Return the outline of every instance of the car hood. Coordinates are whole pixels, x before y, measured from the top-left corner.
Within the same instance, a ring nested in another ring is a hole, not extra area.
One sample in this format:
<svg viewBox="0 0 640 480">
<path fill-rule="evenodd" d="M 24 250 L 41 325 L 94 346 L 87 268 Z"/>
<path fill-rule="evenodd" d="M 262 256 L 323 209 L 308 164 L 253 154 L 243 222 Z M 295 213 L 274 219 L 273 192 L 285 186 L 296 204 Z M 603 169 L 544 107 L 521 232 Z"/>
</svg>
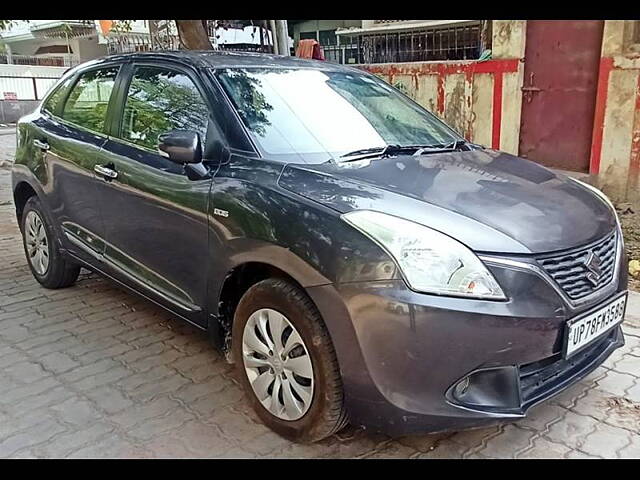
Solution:
<svg viewBox="0 0 640 480">
<path fill-rule="evenodd" d="M 570 179 L 530 161 L 508 154 L 491 150 L 478 149 L 473 151 L 437 153 L 418 156 L 404 155 L 339 163 L 310 164 L 286 164 L 279 181 L 280 186 L 343 213 L 356 209 L 370 209 L 404 217 L 451 235 L 474 250 L 483 252 L 525 254 L 556 251 L 583 245 L 596 240 L 612 231 L 616 224 L 614 213 L 604 200 L 587 188 Z"/>
</svg>

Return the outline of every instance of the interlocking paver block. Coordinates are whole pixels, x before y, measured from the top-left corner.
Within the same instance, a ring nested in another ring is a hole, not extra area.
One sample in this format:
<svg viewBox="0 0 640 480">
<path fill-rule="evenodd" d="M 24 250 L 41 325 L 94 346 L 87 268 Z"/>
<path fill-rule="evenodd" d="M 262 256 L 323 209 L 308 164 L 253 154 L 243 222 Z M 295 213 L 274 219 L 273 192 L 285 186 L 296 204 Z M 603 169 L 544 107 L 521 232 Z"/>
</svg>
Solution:
<svg viewBox="0 0 640 480">
<path fill-rule="evenodd" d="M 500 458 L 504 456 L 506 452 L 510 452 L 510 457 L 515 457 L 516 452 L 523 450 L 531 445 L 534 434 L 532 431 L 523 429 L 511 424 L 503 426 L 500 434 L 491 438 L 483 448 L 476 450 L 477 453 L 490 458 Z"/>
<path fill-rule="evenodd" d="M 69 399 L 50 408 L 55 414 L 57 419 L 62 422 L 70 424 L 79 427 L 86 427 L 90 425 L 101 417 L 101 413 L 97 411 L 91 403 L 78 397 L 71 397 Z"/>
<path fill-rule="evenodd" d="M 125 409 L 131 408 L 134 404 L 132 401 L 125 397 L 123 393 L 114 386 L 101 386 L 101 387 L 91 390 L 83 392 L 84 395 L 95 403 L 99 409 L 105 412 L 107 416 L 120 412 Z"/>
<path fill-rule="evenodd" d="M 624 396 L 627 389 L 631 388 L 635 382 L 635 378 L 631 375 L 617 372 L 613 370 L 607 372 L 605 377 L 597 381 L 597 389 L 602 390 L 616 396 Z"/>
<path fill-rule="evenodd" d="M 144 404 L 136 404 L 132 407 L 110 416 L 110 420 L 123 428 L 128 429 L 145 422 L 150 419 L 161 416 L 165 416 L 169 412 L 175 410 L 180 407 L 179 403 L 166 397 L 161 397 Z"/>
<path fill-rule="evenodd" d="M 66 433 L 61 434 L 56 436 L 54 441 L 46 443 L 34 448 L 34 452 L 40 457 L 49 458 L 53 457 L 58 458 L 64 457 L 74 451 L 91 445 L 101 438 L 113 432 L 114 427 L 103 422 L 94 422 L 83 429 L 79 429 Z"/>
<path fill-rule="evenodd" d="M 626 373 L 638 377 L 640 374 L 640 357 L 632 355 L 627 355 L 615 364 L 615 370 L 622 373 Z"/>
<path fill-rule="evenodd" d="M 587 415 L 602 421 L 606 419 L 608 411 L 610 407 L 609 402 L 613 395 L 595 388 L 592 388 L 583 396 L 578 399 L 572 409 L 574 411 L 582 415 Z"/>
<path fill-rule="evenodd" d="M 564 458 L 571 450 L 571 448 L 561 444 L 549 441 L 549 440 L 543 437 L 538 437 L 533 442 L 533 446 L 518 455 L 517 458 L 531 459 L 544 459 L 548 458 L 559 459 Z"/>
<path fill-rule="evenodd" d="M 624 447 L 631 443 L 628 435 L 621 435 L 619 429 L 601 423 L 596 426 L 596 430 L 587 436 L 581 447 L 585 453 L 606 458 L 616 458 L 616 453 Z"/>
<path fill-rule="evenodd" d="M 568 411 L 563 418 L 551 425 L 547 434 L 543 435 L 553 442 L 565 445 L 573 445 L 580 449 L 585 436 L 594 431 L 596 426 L 599 422 L 595 419 L 589 416 L 581 415 Z"/>
<path fill-rule="evenodd" d="M 630 444 L 622 449 L 618 453 L 619 457 L 627 459 L 631 458 L 636 459 L 640 459 L 640 442 L 635 442 Z"/>
<path fill-rule="evenodd" d="M 68 371 L 79 366 L 79 364 L 68 355 L 64 353 L 60 352 L 54 352 L 39 359 L 40 364 L 47 370 L 51 371 L 55 373 L 60 373 Z"/>
<path fill-rule="evenodd" d="M 34 435 L 31 430 L 26 430 L 20 433 L 8 437 L 0 441 L 0 458 L 6 458 L 24 448 L 41 444 L 49 440 L 57 434 L 65 431 L 64 427 L 52 419 L 48 419 L 32 427 L 37 430 L 38 435 Z"/>
</svg>

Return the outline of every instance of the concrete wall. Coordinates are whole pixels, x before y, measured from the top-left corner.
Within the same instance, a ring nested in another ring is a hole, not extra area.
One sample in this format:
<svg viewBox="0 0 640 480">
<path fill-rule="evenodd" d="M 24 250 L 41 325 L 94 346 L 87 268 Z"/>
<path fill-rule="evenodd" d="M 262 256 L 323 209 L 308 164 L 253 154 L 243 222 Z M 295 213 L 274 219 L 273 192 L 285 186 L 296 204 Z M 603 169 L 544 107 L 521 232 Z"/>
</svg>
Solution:
<svg viewBox="0 0 640 480">
<path fill-rule="evenodd" d="M 590 168 L 590 172 L 596 179 L 597 185 L 616 201 L 625 201 L 640 203 L 639 181 L 640 177 L 640 55 L 636 45 L 631 44 L 633 25 L 632 21 L 613 21 L 605 21 L 596 103 Z"/>
<path fill-rule="evenodd" d="M 40 102 L 36 101 L 4 101 L 0 100 L 0 123 L 5 124 L 16 123 L 18 119 L 22 116 L 32 112 Z"/>
</svg>

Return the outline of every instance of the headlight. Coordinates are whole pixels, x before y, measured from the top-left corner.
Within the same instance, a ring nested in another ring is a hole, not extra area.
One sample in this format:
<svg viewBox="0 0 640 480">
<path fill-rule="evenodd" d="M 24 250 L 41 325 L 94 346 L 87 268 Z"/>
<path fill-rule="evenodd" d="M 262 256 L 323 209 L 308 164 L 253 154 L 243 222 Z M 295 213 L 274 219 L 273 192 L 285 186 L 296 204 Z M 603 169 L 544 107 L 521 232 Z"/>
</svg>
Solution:
<svg viewBox="0 0 640 480">
<path fill-rule="evenodd" d="M 343 219 L 369 237 L 386 250 L 399 266 L 405 280 L 411 289 L 422 292 L 458 296 L 502 300 L 506 298 L 500 287 L 485 266 L 475 254 L 462 244 L 450 237 L 420 224 L 383 213 L 365 210 L 358 210 L 341 215 Z"/>
</svg>

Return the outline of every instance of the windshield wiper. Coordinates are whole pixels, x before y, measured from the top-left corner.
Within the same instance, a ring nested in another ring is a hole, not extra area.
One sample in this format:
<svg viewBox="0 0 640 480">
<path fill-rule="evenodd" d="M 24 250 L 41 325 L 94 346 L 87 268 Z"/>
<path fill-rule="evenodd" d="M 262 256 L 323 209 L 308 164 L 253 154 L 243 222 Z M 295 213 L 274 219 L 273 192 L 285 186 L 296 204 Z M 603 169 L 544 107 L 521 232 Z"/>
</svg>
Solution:
<svg viewBox="0 0 640 480">
<path fill-rule="evenodd" d="M 457 150 L 467 143 L 463 140 L 456 140 L 450 144 L 420 145 L 404 145 L 390 144 L 384 147 L 376 147 L 357 150 L 341 155 L 342 161 L 354 161 L 367 158 L 390 155 L 407 152 L 411 152 L 415 155 L 420 155 L 426 153 L 433 153 L 451 151 Z"/>
<path fill-rule="evenodd" d="M 423 149 L 427 149 L 431 147 L 427 145 L 404 145 L 390 144 L 384 147 L 376 147 L 357 150 L 341 155 L 340 159 L 347 159 L 341 161 L 352 161 L 374 157 L 392 155 L 405 152 L 414 152 Z"/>
<path fill-rule="evenodd" d="M 452 142 L 448 144 L 440 144 L 430 145 L 415 151 L 414 155 L 417 156 L 427 153 L 441 152 L 454 151 L 458 150 L 467 145 L 467 141 L 460 139 Z"/>
</svg>

